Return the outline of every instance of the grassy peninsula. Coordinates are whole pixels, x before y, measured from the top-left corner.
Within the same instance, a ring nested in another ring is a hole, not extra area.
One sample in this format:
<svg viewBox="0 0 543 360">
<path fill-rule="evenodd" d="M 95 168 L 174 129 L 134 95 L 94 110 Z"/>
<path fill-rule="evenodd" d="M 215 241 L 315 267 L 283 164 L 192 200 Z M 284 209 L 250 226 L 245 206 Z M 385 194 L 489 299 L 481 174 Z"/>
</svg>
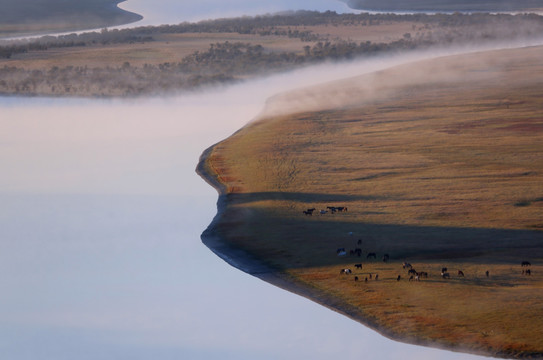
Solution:
<svg viewBox="0 0 543 360">
<path fill-rule="evenodd" d="M 521 49 L 484 52 L 417 62 L 368 75 L 278 96 L 271 100 L 263 115 L 227 139 L 211 147 L 202 157 L 198 171 L 220 191 L 220 212 L 203 237 L 204 242 L 235 265 L 274 284 L 289 289 L 358 320 L 385 335 L 401 341 L 506 358 L 543 358 L 543 156 L 543 47 L 530 47 Z M 274 109 L 283 109 L 295 104 L 288 113 L 276 113 Z M 331 211 L 331 206 L 348 211 Z"/>
</svg>

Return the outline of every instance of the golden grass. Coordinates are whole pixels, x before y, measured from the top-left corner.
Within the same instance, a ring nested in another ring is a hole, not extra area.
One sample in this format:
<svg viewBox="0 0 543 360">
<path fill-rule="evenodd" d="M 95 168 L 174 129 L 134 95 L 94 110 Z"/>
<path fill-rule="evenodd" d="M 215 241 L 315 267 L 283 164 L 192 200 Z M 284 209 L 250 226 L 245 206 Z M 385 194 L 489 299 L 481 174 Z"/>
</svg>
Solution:
<svg viewBox="0 0 543 360">
<path fill-rule="evenodd" d="M 540 63 L 543 47 L 458 56 L 417 63 L 277 98 L 276 102 L 307 97 L 321 104 L 317 109 L 302 108 L 290 115 L 264 116 L 214 147 L 207 159 L 208 171 L 216 173 L 227 190 L 227 207 L 216 228 L 228 244 L 240 247 L 297 282 L 311 288 L 316 298 L 334 299 L 337 308 L 355 309 L 354 317 L 392 337 L 407 341 L 505 357 L 543 356 L 543 232 L 543 67 Z M 348 206 L 348 212 L 308 216 L 301 212 L 309 208 L 324 209 L 328 206 Z M 411 282 L 401 264 L 407 260 L 419 271 L 429 272 L 429 278 Z M 362 249 L 364 256 L 337 257 L 336 248 Z M 522 275 L 521 261 L 530 260 L 532 276 Z M 452 279 L 442 279 L 440 273 L 442 267 L 447 266 Z M 353 275 L 340 275 L 339 270 L 345 267 L 353 268 Z M 377 252 L 377 260 L 365 259 L 368 252 Z M 380 260 L 385 252 L 392 258 L 386 264 Z M 354 263 L 363 263 L 363 269 L 354 269 Z M 458 269 L 467 276 L 457 276 Z"/>
<path fill-rule="evenodd" d="M 254 45 L 260 44 L 270 51 L 304 53 L 304 46 L 313 46 L 315 42 L 304 42 L 297 38 L 290 38 L 286 36 L 271 35 L 263 36 L 251 34 L 225 33 L 182 33 L 180 34 L 153 34 L 153 41 L 141 43 L 102 45 L 79 47 L 53 48 L 43 51 L 31 51 L 27 53 L 14 54 L 11 59 L 0 59 L 0 66 L 14 66 L 29 69 L 47 69 L 51 67 L 80 66 L 98 67 L 105 66 L 120 66 L 127 61 L 134 66 L 142 66 L 146 64 L 156 65 L 168 62 L 179 62 L 184 57 L 198 51 L 202 52 L 209 49 L 210 44 L 227 41 L 250 43 Z M 346 24 L 342 26 L 296 26 L 286 27 L 276 26 L 277 30 L 310 31 L 315 35 L 328 38 L 333 41 L 339 39 L 360 42 L 370 41 L 375 42 L 388 42 L 398 40 L 407 32 L 414 27 L 422 27 L 421 23 L 407 22 L 384 22 L 378 25 L 364 26 L 359 24 L 353 25 Z"/>
</svg>

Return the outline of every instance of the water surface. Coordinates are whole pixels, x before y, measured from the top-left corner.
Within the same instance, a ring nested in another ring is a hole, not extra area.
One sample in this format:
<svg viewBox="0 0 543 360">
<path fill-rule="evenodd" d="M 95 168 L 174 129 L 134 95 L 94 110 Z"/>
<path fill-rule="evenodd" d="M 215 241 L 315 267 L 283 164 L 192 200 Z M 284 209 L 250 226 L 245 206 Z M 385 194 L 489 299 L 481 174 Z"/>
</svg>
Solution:
<svg viewBox="0 0 543 360">
<path fill-rule="evenodd" d="M 347 318 L 298 296 L 279 289 L 230 267 L 201 244 L 199 237 L 214 215 L 217 193 L 193 172 L 200 153 L 208 146 L 230 135 L 262 110 L 265 99 L 281 90 L 382 67 L 384 63 L 343 66 L 344 73 L 331 69 L 309 70 L 235 86 L 204 94 L 163 99 L 123 101 L 0 98 L 0 231 L 0 281 L 3 295 L 0 299 L 0 349 L 4 357 L 15 360 L 102 359 L 330 359 L 341 353 L 344 359 L 376 358 L 385 359 L 465 359 L 474 357 L 393 342 Z M 316 80 L 312 71 L 327 74 Z"/>
<path fill-rule="evenodd" d="M 306 70 L 195 95 L 133 101 L 0 98 L 0 287 L 0 352 L 3 358 L 15 360 L 112 359 L 331 359 L 340 355 L 342 359 L 474 359 L 478 357 L 393 342 L 355 322 L 308 300 L 279 289 L 230 267 L 201 244 L 199 237 L 215 214 L 217 193 L 193 172 L 199 156 L 204 149 L 232 134 L 261 111 L 267 98 L 281 91 L 376 70 L 407 59 L 397 59 L 390 62 L 378 61 Z M 220 1 L 128 0 L 122 7 L 145 15 L 144 24 L 174 23 L 217 16 L 252 14 L 292 9 L 341 10 L 346 6 L 338 1 Z"/>
</svg>

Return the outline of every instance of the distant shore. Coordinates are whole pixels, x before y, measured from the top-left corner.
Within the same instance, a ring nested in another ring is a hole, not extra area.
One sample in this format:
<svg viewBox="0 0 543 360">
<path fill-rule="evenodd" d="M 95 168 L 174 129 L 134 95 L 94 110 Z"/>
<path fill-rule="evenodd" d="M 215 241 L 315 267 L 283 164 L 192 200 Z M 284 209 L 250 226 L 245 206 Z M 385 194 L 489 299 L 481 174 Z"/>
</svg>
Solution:
<svg viewBox="0 0 543 360">
<path fill-rule="evenodd" d="M 529 77 L 526 69 L 538 67 L 542 46 L 453 56 L 412 63 L 356 78 L 288 94 L 289 100 L 306 96 L 321 105 L 334 93 L 331 106 L 253 121 L 229 137 L 203 152 L 196 171 L 219 192 L 217 216 L 202 235 L 203 243 L 232 266 L 279 287 L 302 296 L 349 317 L 393 340 L 474 354 L 504 358 L 542 358 L 543 339 L 539 338 L 541 309 L 531 304 L 542 283 L 543 263 L 541 220 L 543 200 L 540 194 L 540 153 L 541 77 Z M 424 82 L 421 73 L 431 70 L 432 81 Z M 334 212 L 332 206 L 348 207 L 348 212 Z M 440 109 L 444 108 L 451 109 L 446 117 Z M 510 327 L 516 320 L 524 326 Z M 532 263 L 528 271 L 521 263 Z M 346 256 L 336 255 L 343 248 Z M 417 272 L 416 279 L 407 269 Z"/>
<path fill-rule="evenodd" d="M 75 0 L 68 2 L 57 0 L 36 1 L 23 0 L 15 1 L 0 12 L 0 38 L 5 37 L 26 36 L 96 29 L 127 24 L 142 20 L 144 16 L 121 9 L 118 4 L 127 0 L 99 0 L 95 1 L 83 0 Z"/>
</svg>

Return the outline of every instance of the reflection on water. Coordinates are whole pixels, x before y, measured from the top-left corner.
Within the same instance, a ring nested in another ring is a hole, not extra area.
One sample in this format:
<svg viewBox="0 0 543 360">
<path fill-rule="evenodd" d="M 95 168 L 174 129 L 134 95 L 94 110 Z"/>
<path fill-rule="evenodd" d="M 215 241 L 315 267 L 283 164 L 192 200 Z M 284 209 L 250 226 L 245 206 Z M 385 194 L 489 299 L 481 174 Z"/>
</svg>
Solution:
<svg viewBox="0 0 543 360">
<path fill-rule="evenodd" d="M 162 100 L 120 101 L 0 98 L 0 282 L 3 286 L 0 301 L 0 347 L 3 357 L 14 360 L 83 359 L 330 359 L 340 354 L 343 359 L 375 358 L 386 359 L 465 359 L 474 357 L 392 342 L 360 325 L 321 306 L 262 282 L 228 266 L 201 244 L 199 236 L 214 216 L 217 193 L 194 173 L 199 154 L 208 146 L 228 136 L 261 111 L 266 98 L 283 89 L 292 88 L 385 66 L 381 63 L 365 63 L 322 72 L 329 78 L 315 79 L 310 70 L 288 75 L 289 83 L 281 76 L 202 94 Z"/>
</svg>

